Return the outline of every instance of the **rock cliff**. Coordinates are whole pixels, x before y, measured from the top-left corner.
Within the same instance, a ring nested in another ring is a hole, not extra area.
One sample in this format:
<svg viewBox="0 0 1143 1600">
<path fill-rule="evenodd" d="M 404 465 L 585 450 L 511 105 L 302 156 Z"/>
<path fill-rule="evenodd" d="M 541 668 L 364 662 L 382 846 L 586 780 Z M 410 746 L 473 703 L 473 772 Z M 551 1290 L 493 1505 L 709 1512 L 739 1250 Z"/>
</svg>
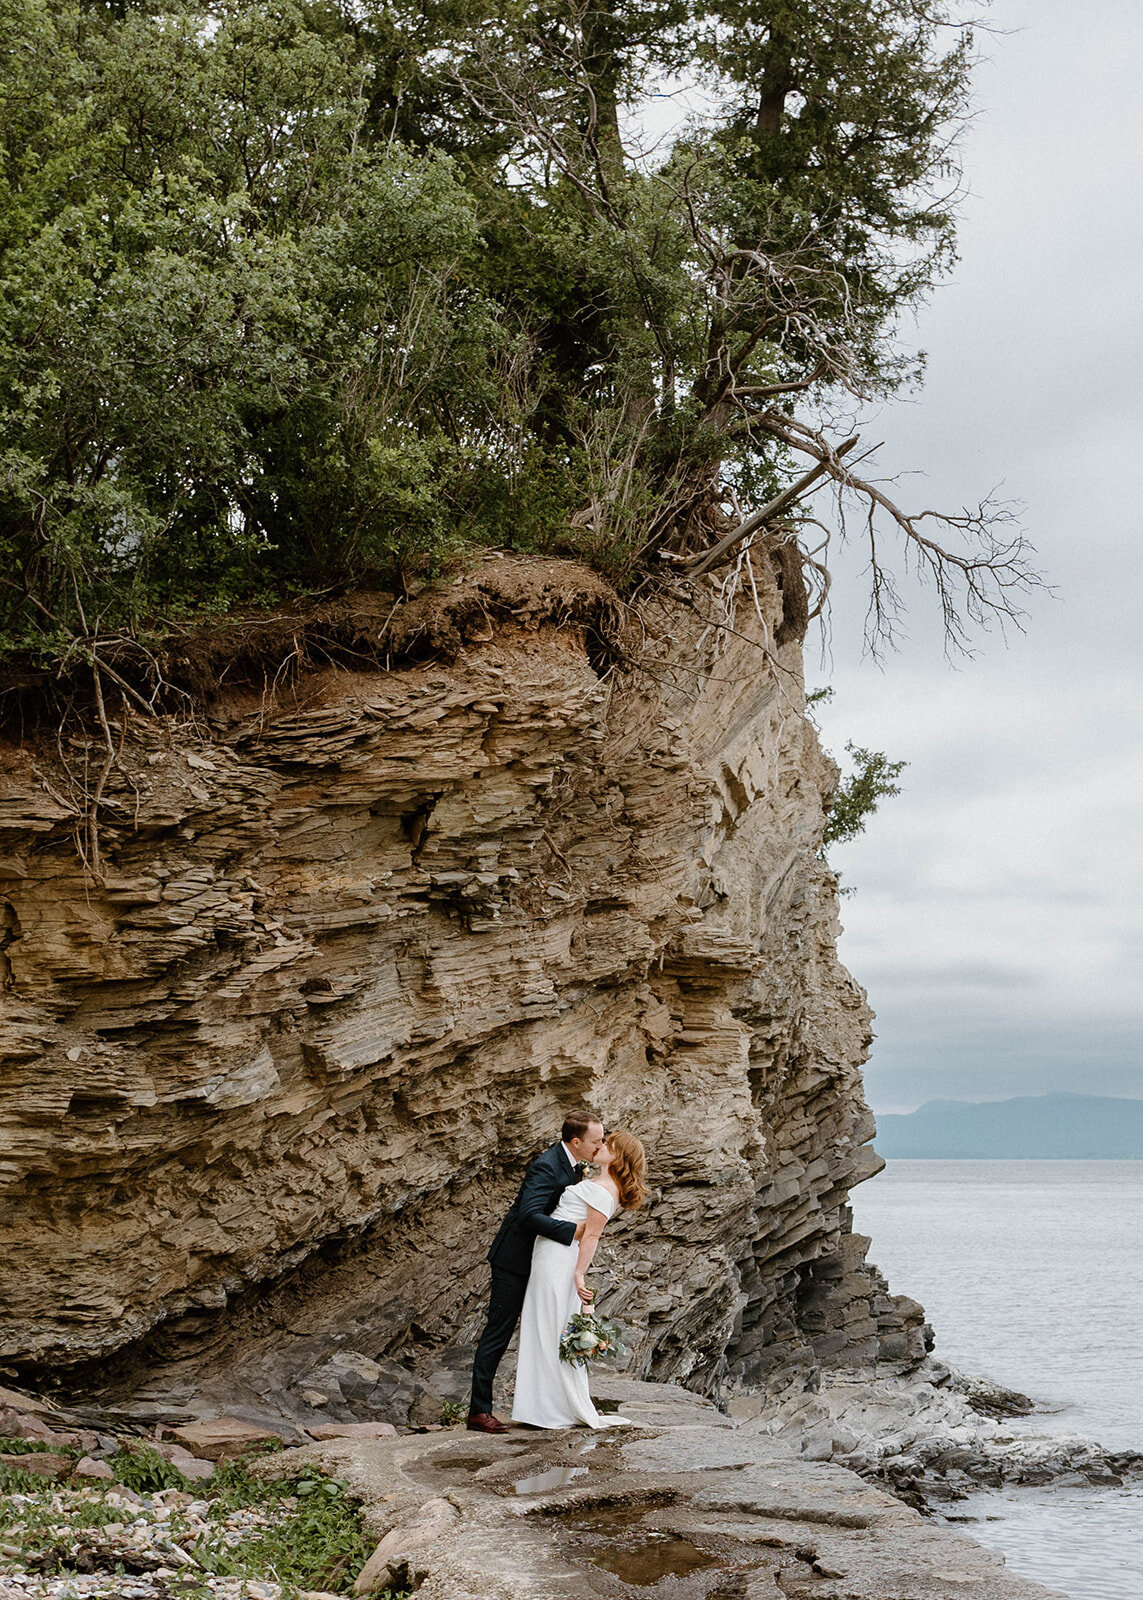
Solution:
<svg viewBox="0 0 1143 1600">
<path fill-rule="evenodd" d="M 484 1249 L 530 1155 L 552 1137 L 562 1109 L 587 1102 L 645 1139 L 655 1191 L 648 1208 L 609 1230 L 599 1262 L 605 1305 L 633 1331 L 632 1375 L 679 1380 L 706 1394 L 752 1388 L 794 1365 L 910 1364 L 924 1352 L 921 1308 L 891 1296 L 849 1226 L 848 1190 L 878 1168 L 859 1070 L 871 1037 L 866 997 L 837 961 L 836 882 L 818 854 L 824 803 L 837 777 L 805 716 L 801 669 L 804 594 L 788 563 L 757 551 L 729 580 L 621 612 L 600 579 L 573 564 L 494 557 L 434 599 L 373 629 L 400 644 L 389 662 L 317 667 L 261 683 L 211 657 L 215 687 L 191 717 L 123 718 L 104 796 L 101 879 L 86 873 L 75 847 L 77 803 L 60 760 L 34 741 L 6 747 L 1 805 L 0 1252 L 6 1363 L 127 1388 L 156 1367 L 192 1386 L 234 1372 L 296 1412 L 406 1414 L 434 1370 L 461 1374 L 485 1295 Z M 97 756 L 78 739 L 63 751 L 69 769 Z"/>
</svg>

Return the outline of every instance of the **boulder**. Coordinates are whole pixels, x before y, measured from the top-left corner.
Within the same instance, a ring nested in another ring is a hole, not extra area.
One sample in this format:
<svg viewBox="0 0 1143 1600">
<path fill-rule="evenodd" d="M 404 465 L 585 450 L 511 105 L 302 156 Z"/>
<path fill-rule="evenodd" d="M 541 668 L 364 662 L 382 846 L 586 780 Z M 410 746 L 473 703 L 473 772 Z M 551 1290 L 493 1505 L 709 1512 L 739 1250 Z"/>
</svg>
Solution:
<svg viewBox="0 0 1143 1600">
<path fill-rule="evenodd" d="M 197 1479 L 208 1479 L 213 1475 L 214 1465 L 212 1461 L 196 1456 L 182 1444 L 174 1441 L 158 1440 L 152 1445 L 153 1449 L 188 1478 Z"/>
<path fill-rule="evenodd" d="M 83 1456 L 73 1469 L 73 1477 L 81 1479 L 114 1481 L 114 1474 L 106 1462 L 94 1459 L 89 1456 Z"/>
<path fill-rule="evenodd" d="M 71 1457 L 45 1452 L 32 1452 L 25 1454 L 0 1454 L 0 1466 L 53 1480 L 58 1480 L 68 1475 L 73 1465 Z"/>
<path fill-rule="evenodd" d="M 50 1415 L 52 1408 L 41 1400 L 0 1385 L 0 1408 L 8 1408 L 21 1412 L 26 1412 Z"/>
<path fill-rule="evenodd" d="M 176 1442 L 186 1450 L 191 1458 L 213 1462 L 239 1455 L 253 1447 L 280 1440 L 280 1435 L 272 1430 L 231 1417 L 222 1416 L 213 1419 L 186 1424 L 173 1429 Z"/>
<path fill-rule="evenodd" d="M 0 1411 L 0 1437 L 26 1439 L 59 1446 L 71 1444 L 78 1442 L 77 1436 L 70 1433 L 56 1433 L 40 1415 L 21 1412 L 9 1407 L 2 1407 Z"/>
<path fill-rule="evenodd" d="M 163 1452 L 167 1460 L 186 1478 L 193 1481 L 209 1481 L 213 1476 L 216 1466 L 213 1461 L 196 1456 L 182 1446 L 176 1444 L 170 1446 Z"/>
<path fill-rule="evenodd" d="M 433 1544 L 452 1528 L 459 1513 L 447 1499 L 435 1498 L 426 1502 L 412 1519 L 393 1529 L 383 1538 L 353 1584 L 352 1594 L 356 1596 L 369 1595 L 386 1585 L 408 1566 L 410 1559 Z"/>
</svg>

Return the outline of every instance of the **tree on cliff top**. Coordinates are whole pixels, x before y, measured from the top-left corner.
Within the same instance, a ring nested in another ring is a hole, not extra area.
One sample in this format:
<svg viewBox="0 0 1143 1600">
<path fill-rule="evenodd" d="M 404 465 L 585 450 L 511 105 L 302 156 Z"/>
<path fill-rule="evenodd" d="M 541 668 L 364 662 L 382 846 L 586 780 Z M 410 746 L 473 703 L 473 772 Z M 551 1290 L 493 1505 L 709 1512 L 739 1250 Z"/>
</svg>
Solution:
<svg viewBox="0 0 1143 1600">
<path fill-rule="evenodd" d="M 897 343 L 897 317 L 932 287 L 953 257 L 954 135 L 964 116 L 973 36 L 943 0 L 626 0 L 610 5 L 432 0 L 376 7 L 327 0 L 147 5 L 9 0 L 0 19 L 0 185 L 0 649 L 101 671 L 109 641 L 143 640 L 180 618 L 356 584 L 404 583 L 435 571 L 468 543 L 582 554 L 618 579 L 708 570 L 758 531 L 801 554 L 802 494 L 831 481 L 869 543 L 873 633 L 891 634 L 897 599 L 883 547 L 891 540 L 933 578 L 951 635 L 1014 604 L 1032 576 L 991 512 L 911 516 L 862 472 L 846 418 L 916 375 Z M 648 109 L 657 94 L 687 90 L 705 107 L 662 149 L 648 148 Z M 828 576 L 809 552 L 803 568 L 815 582 Z"/>
</svg>

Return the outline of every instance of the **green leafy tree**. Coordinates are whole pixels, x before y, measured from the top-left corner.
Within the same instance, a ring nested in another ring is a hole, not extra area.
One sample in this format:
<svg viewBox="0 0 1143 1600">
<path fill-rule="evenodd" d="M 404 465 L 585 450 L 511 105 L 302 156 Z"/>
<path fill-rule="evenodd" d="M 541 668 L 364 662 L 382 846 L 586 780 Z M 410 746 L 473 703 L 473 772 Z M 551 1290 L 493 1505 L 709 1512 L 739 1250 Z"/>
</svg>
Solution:
<svg viewBox="0 0 1143 1600">
<path fill-rule="evenodd" d="M 368 72 L 343 29 L 318 29 L 300 4 L 216 8 L 208 34 L 200 12 L 107 18 L 62 0 L 33 1 L 11 20 L 2 175 L 7 198 L 0 264 L 0 556 L 8 640 L 87 641 L 129 626 L 152 611 L 227 604 L 260 591 L 302 590 L 434 558 L 465 529 L 487 536 L 488 511 L 475 487 L 494 476 L 505 411 L 499 378 L 513 360 L 513 340 L 463 264 L 479 246 L 474 202 L 447 156 L 363 140 Z"/>
<path fill-rule="evenodd" d="M 651 554 L 679 569 L 705 571 L 754 532 L 796 535 L 799 497 L 831 480 L 868 542 L 873 637 L 891 638 L 900 603 L 887 543 L 895 542 L 936 586 L 950 638 L 963 642 L 968 624 L 1014 611 L 1020 590 L 1034 580 L 999 508 L 912 514 L 854 466 L 857 437 L 844 438 L 829 419 L 896 390 L 920 371 L 896 344 L 898 317 L 930 290 L 954 258 L 955 139 L 966 109 L 973 34 L 941 0 L 811 0 L 796 6 L 781 0 L 663 0 L 651 6 L 562 1 L 500 10 L 444 48 L 441 76 L 468 111 L 474 149 L 487 154 L 489 128 L 501 144 L 477 174 L 495 288 L 535 331 L 534 423 L 550 452 L 561 455 L 584 492 L 571 523 L 616 557 L 644 563 Z M 683 81 L 706 90 L 710 104 L 660 157 L 640 157 L 633 128 L 656 86 Z M 607 471 L 590 467 L 603 436 Z"/>
<path fill-rule="evenodd" d="M 891 635 L 898 602 L 888 542 L 930 574 L 954 639 L 973 621 L 1011 612 L 1033 575 L 990 511 L 911 515 L 857 469 L 856 439 L 830 419 L 894 391 L 917 370 L 898 348 L 896 324 L 953 259 L 954 134 L 964 114 L 972 43 L 949 0 L 622 0 L 590 7 L 581 0 L 400 0 L 371 8 L 334 0 L 176 0 L 159 12 L 129 1 L 5 0 L 0 30 L 0 647 L 111 672 L 116 643 L 200 610 L 427 574 L 472 542 L 581 552 L 621 581 L 708 571 L 754 535 L 817 570 L 799 535 L 813 524 L 804 497 L 826 482 L 856 506 L 869 550 L 872 632 Z M 662 87 L 702 90 L 709 107 L 661 150 L 642 151 L 639 120 Z"/>
</svg>

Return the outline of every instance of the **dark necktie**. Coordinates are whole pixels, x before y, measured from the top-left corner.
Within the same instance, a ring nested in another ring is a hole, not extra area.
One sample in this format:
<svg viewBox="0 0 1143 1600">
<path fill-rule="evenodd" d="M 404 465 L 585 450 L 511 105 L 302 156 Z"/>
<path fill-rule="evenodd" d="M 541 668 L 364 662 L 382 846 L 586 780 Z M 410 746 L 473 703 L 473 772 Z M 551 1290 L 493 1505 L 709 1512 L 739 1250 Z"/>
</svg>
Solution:
<svg viewBox="0 0 1143 1600">
<path fill-rule="evenodd" d="M 573 1170 L 573 1182 L 578 1182 L 582 1180 L 584 1173 L 584 1168 L 582 1163 L 577 1163 Z"/>
</svg>

